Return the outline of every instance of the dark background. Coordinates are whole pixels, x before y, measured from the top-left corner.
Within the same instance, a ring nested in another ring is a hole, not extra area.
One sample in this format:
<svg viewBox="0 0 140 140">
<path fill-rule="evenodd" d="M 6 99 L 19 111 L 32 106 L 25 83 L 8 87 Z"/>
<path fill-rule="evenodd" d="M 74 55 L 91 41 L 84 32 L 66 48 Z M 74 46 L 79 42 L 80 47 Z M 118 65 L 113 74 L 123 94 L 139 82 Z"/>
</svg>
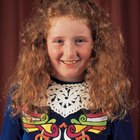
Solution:
<svg viewBox="0 0 140 140">
<path fill-rule="evenodd" d="M 1 126 L 4 107 L 5 105 L 2 94 L 4 93 L 3 90 L 4 85 L 7 81 L 8 76 L 9 76 L 13 69 L 17 60 L 18 53 L 19 49 L 19 32 L 23 23 L 23 21 L 27 18 L 31 16 L 31 11 L 34 4 L 32 3 L 36 0 L 0 0 L 0 96 L 0 126 Z M 139 76 L 140 77 L 139 73 L 140 69 L 140 62 L 139 64 L 140 56 L 140 0 L 95 0 L 101 5 L 108 10 L 111 15 L 111 18 L 114 25 L 120 28 L 122 32 L 125 39 L 125 44 L 127 48 L 127 56 L 129 64 L 128 69 L 129 74 L 132 81 L 132 87 L 130 95 L 130 99 L 131 98 L 138 101 L 140 100 L 140 85 L 139 87 L 140 80 Z M 140 105 L 138 105 L 131 113 L 134 130 L 135 138 L 135 140 L 140 140 L 140 113 L 139 109 Z"/>
</svg>

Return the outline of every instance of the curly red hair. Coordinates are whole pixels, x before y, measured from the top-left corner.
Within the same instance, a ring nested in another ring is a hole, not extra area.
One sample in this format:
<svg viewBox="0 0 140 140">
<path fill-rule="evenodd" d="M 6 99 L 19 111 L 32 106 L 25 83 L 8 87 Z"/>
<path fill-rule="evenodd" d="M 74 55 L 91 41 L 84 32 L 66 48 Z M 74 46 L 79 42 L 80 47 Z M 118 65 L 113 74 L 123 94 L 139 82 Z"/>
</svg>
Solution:
<svg viewBox="0 0 140 140">
<path fill-rule="evenodd" d="M 125 72 L 125 59 L 123 49 L 124 51 L 124 44 L 122 36 L 120 32 L 114 29 L 111 23 L 109 13 L 96 4 L 88 0 L 49 0 L 43 1 L 36 7 L 36 14 L 26 22 L 24 27 L 21 33 L 21 49 L 19 54 L 19 58 L 17 63 L 16 70 L 11 79 L 11 85 L 16 87 L 12 95 L 12 101 L 11 105 L 14 110 L 14 114 L 20 113 L 22 109 L 22 106 L 26 104 L 29 108 L 29 110 L 33 110 L 32 105 L 40 104 L 41 99 L 45 97 L 47 101 L 47 96 L 46 89 L 50 81 L 51 72 L 51 68 L 50 63 L 48 57 L 46 45 L 46 37 L 50 27 L 51 27 L 51 19 L 58 17 L 64 16 L 68 16 L 74 19 L 84 20 L 83 21 L 91 30 L 94 42 L 91 59 L 88 64 L 86 71 L 85 80 L 89 82 L 91 86 L 90 94 L 92 103 L 87 103 L 91 111 L 101 110 L 106 113 L 111 120 L 119 118 L 123 118 L 130 106 L 127 99 L 131 84 Z"/>
</svg>

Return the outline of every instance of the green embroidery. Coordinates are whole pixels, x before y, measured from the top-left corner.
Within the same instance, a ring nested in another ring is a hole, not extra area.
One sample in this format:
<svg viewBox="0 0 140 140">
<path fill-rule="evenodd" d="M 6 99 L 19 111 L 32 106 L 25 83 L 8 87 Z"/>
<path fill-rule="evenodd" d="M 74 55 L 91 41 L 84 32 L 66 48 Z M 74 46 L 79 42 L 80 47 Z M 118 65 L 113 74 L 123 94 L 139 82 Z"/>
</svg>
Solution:
<svg viewBox="0 0 140 140">
<path fill-rule="evenodd" d="M 49 120 L 49 118 L 47 114 L 42 114 L 40 118 L 40 120 L 32 120 L 32 118 L 27 117 L 29 118 L 26 117 L 22 117 L 23 124 L 24 123 L 33 124 L 37 124 L 37 125 L 41 124 L 50 123 L 55 123 L 56 121 L 56 119 L 53 119 Z"/>
<path fill-rule="evenodd" d="M 79 121 L 75 119 L 71 119 L 71 123 L 76 124 L 80 124 L 90 126 L 105 126 L 107 122 L 108 121 L 101 121 L 97 122 L 91 121 L 87 121 L 87 117 L 83 114 L 81 116 L 80 114 Z"/>
<path fill-rule="evenodd" d="M 82 135 L 85 135 L 85 133 L 86 132 L 82 131 Z M 82 140 L 87 140 L 84 138 L 82 138 Z"/>
</svg>

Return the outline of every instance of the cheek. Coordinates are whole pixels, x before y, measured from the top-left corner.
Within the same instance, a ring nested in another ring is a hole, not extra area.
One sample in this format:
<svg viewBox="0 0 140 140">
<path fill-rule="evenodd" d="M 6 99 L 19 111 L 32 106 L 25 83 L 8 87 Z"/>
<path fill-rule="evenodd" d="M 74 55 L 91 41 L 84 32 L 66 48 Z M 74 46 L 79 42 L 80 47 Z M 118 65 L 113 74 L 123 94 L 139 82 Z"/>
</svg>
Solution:
<svg viewBox="0 0 140 140">
<path fill-rule="evenodd" d="M 51 61 L 53 61 L 60 58 L 60 51 L 54 47 L 47 47 L 48 51 L 48 55 Z"/>
<path fill-rule="evenodd" d="M 82 58 L 85 60 L 89 60 L 89 59 L 91 55 L 92 49 L 88 49 L 87 51 L 87 49 L 83 49 L 81 53 Z"/>
</svg>

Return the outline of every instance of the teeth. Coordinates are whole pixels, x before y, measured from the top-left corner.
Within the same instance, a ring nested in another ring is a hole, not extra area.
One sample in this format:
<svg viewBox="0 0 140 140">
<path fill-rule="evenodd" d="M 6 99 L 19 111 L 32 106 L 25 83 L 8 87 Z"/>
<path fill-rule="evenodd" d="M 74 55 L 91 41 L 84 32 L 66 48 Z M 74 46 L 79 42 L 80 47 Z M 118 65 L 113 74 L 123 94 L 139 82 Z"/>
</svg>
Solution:
<svg viewBox="0 0 140 140">
<path fill-rule="evenodd" d="M 74 60 L 75 61 L 63 61 L 63 63 L 68 64 L 74 64 L 78 62 Z"/>
</svg>

